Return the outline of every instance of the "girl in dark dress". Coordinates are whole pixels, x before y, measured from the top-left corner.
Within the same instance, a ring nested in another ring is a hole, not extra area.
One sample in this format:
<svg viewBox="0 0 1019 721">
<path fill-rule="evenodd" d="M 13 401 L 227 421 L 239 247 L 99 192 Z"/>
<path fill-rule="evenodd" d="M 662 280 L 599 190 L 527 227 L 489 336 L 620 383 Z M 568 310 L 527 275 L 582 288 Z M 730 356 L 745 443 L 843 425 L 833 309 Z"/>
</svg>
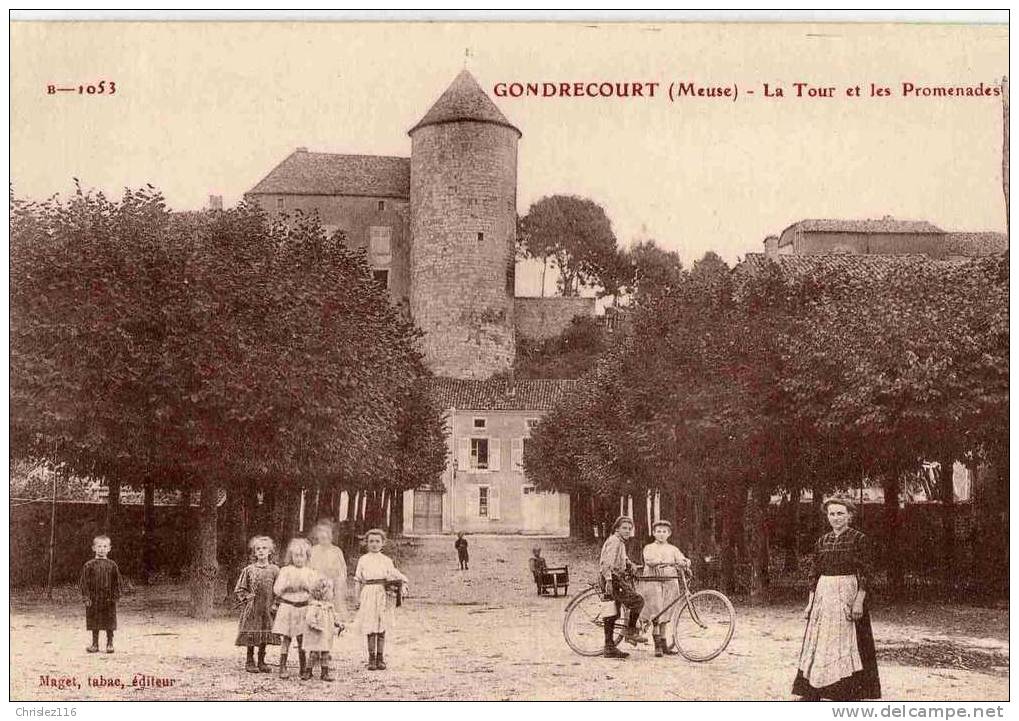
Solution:
<svg viewBox="0 0 1019 721">
<path fill-rule="evenodd" d="M 269 559 L 275 548 L 272 539 L 266 536 L 255 536 L 248 544 L 255 561 L 242 570 L 234 591 L 239 602 L 243 603 L 235 645 L 246 647 L 246 671 L 252 673 L 267 673 L 272 670 L 265 662 L 265 648 L 267 644 L 279 645 L 279 637 L 272 632 L 274 598 L 273 587 L 280 570 L 276 564 L 271 563 Z M 256 664 L 255 655 L 256 646 L 258 652 Z"/>
<path fill-rule="evenodd" d="M 832 530 L 816 542 L 810 597 L 804 613 L 808 620 L 799 659 L 798 671 L 792 692 L 806 700 L 828 699 L 842 701 L 881 698 L 881 691 L 869 611 L 869 587 L 871 568 L 869 541 L 864 534 L 848 525 L 850 519 L 855 513 L 855 507 L 849 500 L 828 499 L 823 506 Z"/>
</svg>

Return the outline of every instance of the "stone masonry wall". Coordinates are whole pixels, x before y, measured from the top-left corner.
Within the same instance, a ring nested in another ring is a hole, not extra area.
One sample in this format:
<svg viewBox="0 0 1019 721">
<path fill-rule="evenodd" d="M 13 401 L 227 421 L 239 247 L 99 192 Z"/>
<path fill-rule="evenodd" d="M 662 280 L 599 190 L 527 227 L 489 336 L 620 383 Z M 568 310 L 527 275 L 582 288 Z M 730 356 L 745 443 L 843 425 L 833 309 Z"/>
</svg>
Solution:
<svg viewBox="0 0 1019 721">
<path fill-rule="evenodd" d="M 342 229 L 346 236 L 347 247 L 368 249 L 371 226 L 389 227 L 391 231 L 391 257 L 388 265 L 375 263 L 369 255 L 369 262 L 377 267 L 389 270 L 389 290 L 395 304 L 409 303 L 410 289 L 410 256 L 409 201 L 405 199 L 376 197 L 309 195 L 276 195 L 248 194 L 246 198 L 257 203 L 275 220 L 278 216 L 277 202 L 280 197 L 284 198 L 284 211 L 292 216 L 298 209 L 306 214 L 318 213 L 321 222 L 328 234 Z M 385 205 L 382 210 L 377 209 L 380 201 Z"/>
<path fill-rule="evenodd" d="M 560 334 L 576 316 L 592 316 L 595 312 L 595 299 L 579 297 L 516 297 L 514 303 L 514 321 L 517 338 L 526 338 L 532 340 L 542 340 Z"/>
<path fill-rule="evenodd" d="M 474 122 L 459 122 L 425 126 L 415 131 L 412 137 L 411 172 L 411 315 L 425 334 L 421 344 L 429 367 L 439 375 L 463 378 L 484 378 L 509 369 L 514 359 L 513 288 L 507 277 L 515 242 L 517 142 L 517 132 L 503 126 Z"/>
</svg>

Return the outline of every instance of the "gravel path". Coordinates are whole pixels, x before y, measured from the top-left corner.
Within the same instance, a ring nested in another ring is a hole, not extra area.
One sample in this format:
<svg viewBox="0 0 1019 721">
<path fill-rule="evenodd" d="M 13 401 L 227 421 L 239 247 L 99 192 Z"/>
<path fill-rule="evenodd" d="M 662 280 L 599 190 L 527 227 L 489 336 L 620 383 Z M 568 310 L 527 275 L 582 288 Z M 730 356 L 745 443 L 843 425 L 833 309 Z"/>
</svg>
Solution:
<svg viewBox="0 0 1019 721">
<path fill-rule="evenodd" d="M 788 699 L 802 628 L 799 606 L 737 607 L 737 631 L 726 653 L 709 663 L 695 664 L 678 657 L 658 659 L 642 649 L 625 661 L 578 657 L 565 646 L 560 629 L 566 598 L 537 598 L 525 566 L 531 545 L 541 545 L 551 566 L 568 561 L 578 592 L 594 570 L 594 550 L 567 540 L 471 537 L 471 570 L 458 572 L 451 538 L 410 539 L 388 550 L 412 581 L 411 596 L 399 611 L 398 627 L 389 637 L 386 672 L 366 671 L 364 638 L 344 633 L 334 651 L 338 683 L 281 681 L 274 675 L 245 674 L 242 650 L 232 645 L 237 623 L 225 608 L 211 621 L 197 622 L 182 615 L 183 590 L 169 584 L 140 589 L 122 602 L 116 654 L 87 655 L 83 611 L 69 589 L 62 589 L 56 602 L 41 601 L 31 592 L 17 592 L 11 600 L 11 697 L 18 700 L 131 699 L 441 699 L 662 699 L 761 700 Z M 886 700 L 1004 700 L 1008 698 L 1008 611 L 955 606 L 878 608 L 873 616 Z M 53 687 L 61 679 L 72 679 L 69 689 Z"/>
</svg>

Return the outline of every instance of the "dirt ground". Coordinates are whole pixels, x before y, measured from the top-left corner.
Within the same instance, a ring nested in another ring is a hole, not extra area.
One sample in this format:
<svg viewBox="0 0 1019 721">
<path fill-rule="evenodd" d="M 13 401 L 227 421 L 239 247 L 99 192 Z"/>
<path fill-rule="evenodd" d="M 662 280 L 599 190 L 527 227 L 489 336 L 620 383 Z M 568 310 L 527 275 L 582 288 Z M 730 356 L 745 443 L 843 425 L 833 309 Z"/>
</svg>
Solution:
<svg viewBox="0 0 1019 721">
<path fill-rule="evenodd" d="M 73 588 L 58 589 L 57 601 L 45 602 L 40 591 L 17 591 L 11 598 L 11 698 L 16 700 L 305 699 L 585 700 L 589 699 L 734 700 L 788 700 L 802 629 L 799 603 L 755 608 L 737 604 L 737 628 L 727 651 L 709 663 L 692 663 L 679 656 L 655 659 L 645 646 L 626 661 L 579 657 L 565 645 L 560 627 L 568 598 L 536 597 L 525 562 L 531 545 L 541 545 L 551 566 L 568 562 L 576 593 L 594 573 L 594 549 L 566 539 L 471 537 L 471 570 L 459 572 L 451 538 L 404 539 L 387 550 L 412 580 L 411 595 L 399 611 L 398 628 L 388 635 L 387 672 L 366 671 L 365 638 L 344 632 L 333 649 L 338 682 L 280 680 L 274 675 L 243 672 L 244 650 L 233 646 L 237 622 L 228 607 L 221 608 L 213 620 L 198 622 L 185 616 L 184 590 L 171 584 L 137 588 L 121 601 L 116 654 L 87 655 L 83 613 Z M 964 606 L 878 606 L 872 611 L 885 699 L 892 700 L 1004 700 L 1008 698 L 1008 611 Z M 269 662 L 276 661 L 276 649 L 270 646 Z M 66 689 L 52 686 L 68 678 Z"/>
</svg>

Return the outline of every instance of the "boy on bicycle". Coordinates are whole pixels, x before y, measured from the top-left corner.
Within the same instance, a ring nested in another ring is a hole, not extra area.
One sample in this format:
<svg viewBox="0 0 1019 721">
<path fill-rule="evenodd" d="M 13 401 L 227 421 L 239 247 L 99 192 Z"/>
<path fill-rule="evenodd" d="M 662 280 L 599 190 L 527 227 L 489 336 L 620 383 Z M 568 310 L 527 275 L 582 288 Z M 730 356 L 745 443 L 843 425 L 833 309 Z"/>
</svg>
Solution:
<svg viewBox="0 0 1019 721">
<path fill-rule="evenodd" d="M 625 541 L 633 535 L 634 527 L 632 519 L 626 516 L 619 516 L 614 523 L 614 533 L 606 539 L 601 552 L 600 561 L 600 574 L 604 584 L 603 600 L 616 602 L 616 614 L 604 619 L 605 644 L 603 656 L 607 658 L 625 659 L 630 655 L 617 649 L 613 639 L 615 624 L 622 607 L 628 608 L 629 612 L 624 638 L 631 644 L 646 643 L 647 639 L 639 634 L 636 627 L 644 601 L 641 595 L 636 591 L 634 581 L 634 565 L 626 555 Z"/>
</svg>

